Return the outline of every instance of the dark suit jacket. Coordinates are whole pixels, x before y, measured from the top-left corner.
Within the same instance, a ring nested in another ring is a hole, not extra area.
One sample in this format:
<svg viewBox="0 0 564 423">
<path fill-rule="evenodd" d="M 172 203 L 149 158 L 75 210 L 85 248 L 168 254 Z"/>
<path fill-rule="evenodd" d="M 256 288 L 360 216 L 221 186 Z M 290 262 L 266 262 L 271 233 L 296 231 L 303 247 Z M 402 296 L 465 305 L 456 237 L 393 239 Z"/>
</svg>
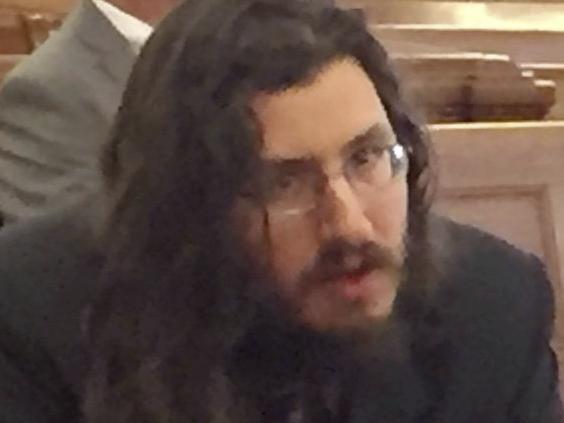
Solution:
<svg viewBox="0 0 564 423">
<path fill-rule="evenodd" d="M 434 222 L 433 237 L 441 256 L 445 276 L 440 282 L 436 303 L 437 313 L 425 317 L 414 336 L 415 366 L 413 375 L 390 367 L 365 376 L 355 397 L 351 421 L 355 423 L 392 422 L 493 423 L 552 423 L 558 421 L 557 370 L 553 354 L 548 344 L 553 320 L 553 300 L 550 285 L 538 260 L 491 236 L 474 229 L 440 219 Z M 79 339 L 81 311 L 92 296 L 101 259 L 96 253 L 92 240 L 91 219 L 80 208 L 14 225 L 0 232 L 0 423 L 76 422 L 81 373 Z"/>
<path fill-rule="evenodd" d="M 61 422 L 70 423 L 77 420 L 77 400 L 76 393 L 79 389 L 82 372 L 79 339 L 82 310 L 94 294 L 94 289 L 100 263 L 94 245 L 90 209 L 81 206 L 0 229 L 0 423 L 34 423 Z"/>
<path fill-rule="evenodd" d="M 554 354 L 549 345 L 554 317 L 553 293 L 543 266 L 536 257 L 524 253 L 504 241 L 471 227 L 461 225 L 439 218 L 431 221 L 432 244 L 442 268 L 434 307 L 419 320 L 413 321 L 412 346 L 414 364 L 411 368 L 391 362 L 386 368 L 364 375 L 353 415 L 353 423 L 370 423 L 376 421 L 374 416 L 383 416 L 386 423 L 548 423 L 563 422 L 558 388 L 558 369 Z"/>
</svg>

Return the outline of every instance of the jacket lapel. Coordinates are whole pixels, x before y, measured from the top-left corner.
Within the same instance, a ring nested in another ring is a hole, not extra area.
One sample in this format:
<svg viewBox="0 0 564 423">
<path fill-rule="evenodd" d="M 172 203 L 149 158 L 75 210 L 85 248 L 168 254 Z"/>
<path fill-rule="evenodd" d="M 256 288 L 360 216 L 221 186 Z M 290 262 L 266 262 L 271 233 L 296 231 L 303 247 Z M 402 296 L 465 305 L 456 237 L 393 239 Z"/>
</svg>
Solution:
<svg viewBox="0 0 564 423">
<path fill-rule="evenodd" d="M 90 50 L 95 57 L 104 73 L 108 75 L 116 84 L 123 88 L 131 71 L 131 69 L 136 59 L 136 55 L 129 43 L 95 5 L 91 0 L 82 0 L 75 12 L 69 19 L 68 26 L 77 26 L 73 33 L 77 35 L 78 41 L 82 44 L 85 49 Z"/>
</svg>

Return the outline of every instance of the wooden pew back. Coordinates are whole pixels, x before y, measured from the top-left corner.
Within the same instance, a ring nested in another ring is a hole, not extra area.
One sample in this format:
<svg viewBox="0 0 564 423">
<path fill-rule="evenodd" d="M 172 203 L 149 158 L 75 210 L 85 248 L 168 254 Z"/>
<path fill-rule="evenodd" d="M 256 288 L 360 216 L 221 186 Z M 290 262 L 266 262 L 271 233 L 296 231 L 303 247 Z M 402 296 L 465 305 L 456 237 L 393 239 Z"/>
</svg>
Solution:
<svg viewBox="0 0 564 423">
<path fill-rule="evenodd" d="M 408 96 L 423 112 L 430 122 L 451 122 L 537 120 L 543 119 L 555 101 L 555 86 L 553 82 L 536 80 L 533 75 L 523 74 L 522 70 L 505 55 L 496 55 L 476 53 L 448 53 L 446 54 L 417 54 L 393 56 L 394 62 L 404 84 Z"/>
<path fill-rule="evenodd" d="M 0 12 L 0 54 L 25 54 L 31 52 L 31 47 L 26 32 L 23 19 L 21 14 L 10 11 L 4 10 Z"/>
<path fill-rule="evenodd" d="M 399 25 L 387 24 L 385 25 L 371 25 L 371 31 L 390 51 L 400 54 L 406 54 L 460 52 L 479 52 L 504 54 L 508 55 L 517 63 L 533 63 L 537 62 L 546 63 L 564 63 L 564 55 L 561 48 L 564 44 L 564 31 L 505 29 L 471 29 L 450 25 Z"/>
<path fill-rule="evenodd" d="M 0 54 L 14 55 L 15 54 L 29 54 L 43 42 L 45 41 L 51 31 L 59 27 L 63 19 L 63 15 L 54 13 L 44 13 L 24 12 L 12 10 L 0 10 Z"/>
</svg>

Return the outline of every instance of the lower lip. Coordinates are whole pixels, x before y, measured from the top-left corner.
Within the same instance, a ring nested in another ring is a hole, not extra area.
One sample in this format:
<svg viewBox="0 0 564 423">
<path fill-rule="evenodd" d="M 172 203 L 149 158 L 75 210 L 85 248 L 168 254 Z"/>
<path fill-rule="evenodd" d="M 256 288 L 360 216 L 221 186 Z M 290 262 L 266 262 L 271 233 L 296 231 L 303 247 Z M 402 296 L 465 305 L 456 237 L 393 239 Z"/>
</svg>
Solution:
<svg viewBox="0 0 564 423">
<path fill-rule="evenodd" d="M 377 283 L 374 270 L 373 272 L 365 273 L 361 275 L 342 278 L 336 281 L 338 287 L 344 297 L 348 299 L 353 300 L 364 298 L 370 295 L 374 290 L 375 284 Z"/>
</svg>

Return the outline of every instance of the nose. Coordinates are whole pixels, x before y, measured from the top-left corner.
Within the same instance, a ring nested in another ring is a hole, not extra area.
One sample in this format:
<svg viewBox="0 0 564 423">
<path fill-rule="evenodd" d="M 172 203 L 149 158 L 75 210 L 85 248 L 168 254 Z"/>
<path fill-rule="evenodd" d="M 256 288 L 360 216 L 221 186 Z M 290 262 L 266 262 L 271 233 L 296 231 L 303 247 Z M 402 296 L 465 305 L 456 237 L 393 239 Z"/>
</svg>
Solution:
<svg viewBox="0 0 564 423">
<path fill-rule="evenodd" d="M 372 238 L 373 234 L 373 227 L 366 215 L 364 209 L 360 200 L 344 176 L 339 176 L 327 180 L 323 197 L 320 209 L 320 228 L 322 239 L 344 238 L 348 240 L 361 242 Z"/>
</svg>

